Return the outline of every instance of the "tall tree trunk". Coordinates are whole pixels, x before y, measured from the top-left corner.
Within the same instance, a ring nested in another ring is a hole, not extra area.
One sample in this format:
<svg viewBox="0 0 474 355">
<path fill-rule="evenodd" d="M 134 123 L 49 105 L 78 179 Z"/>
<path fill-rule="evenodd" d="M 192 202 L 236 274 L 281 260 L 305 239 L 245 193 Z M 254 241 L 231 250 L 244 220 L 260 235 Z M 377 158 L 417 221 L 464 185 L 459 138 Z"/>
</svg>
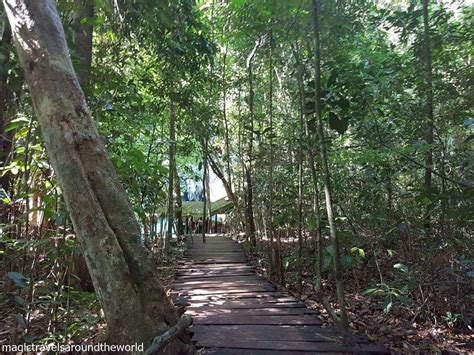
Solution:
<svg viewBox="0 0 474 355">
<path fill-rule="evenodd" d="M 238 150 L 238 154 L 241 173 L 238 180 L 237 178 L 238 184 L 237 193 L 241 193 L 242 195 L 246 196 L 245 184 L 245 162 L 243 158 L 242 135 L 243 135 L 242 130 L 243 123 L 241 101 L 241 95 L 242 91 L 239 83 L 238 92 Z M 246 219 L 247 214 L 245 212 L 245 218 L 241 218 L 240 222 L 243 227 L 242 231 L 247 230 L 247 217 Z M 243 199 L 246 203 L 246 197 Z M 248 233 L 247 236 L 248 239 Z"/>
<path fill-rule="evenodd" d="M 429 0 L 421 0 L 423 17 L 423 58 L 422 58 L 424 70 L 423 85 L 423 93 L 425 97 L 425 112 L 426 128 L 425 139 L 427 144 L 430 145 L 425 157 L 424 188 L 426 192 L 431 193 L 432 187 L 433 152 L 432 146 L 434 141 L 433 139 L 434 129 L 433 100 L 433 83 L 432 60 L 430 40 L 429 17 Z M 431 214 L 432 204 L 428 204 L 425 211 L 424 224 L 425 231 L 427 236 L 431 236 Z"/>
<path fill-rule="evenodd" d="M 261 39 L 259 38 L 256 43 L 247 60 L 247 67 L 249 90 L 249 131 L 248 138 L 247 161 L 247 165 L 245 168 L 245 172 L 247 188 L 246 214 L 247 218 L 247 233 L 253 246 L 256 246 L 256 242 L 255 225 L 253 207 L 253 179 L 252 175 L 253 151 L 254 129 L 254 95 L 253 80 L 252 63 L 258 48 L 260 47 Z"/>
<path fill-rule="evenodd" d="M 320 152 L 323 171 L 323 178 L 327 213 L 332 244 L 332 258 L 333 258 L 337 297 L 340 309 L 340 313 L 339 318 L 334 319 L 340 330 L 345 333 L 348 332 L 348 322 L 345 302 L 344 289 L 342 275 L 342 269 L 340 261 L 339 248 L 339 242 L 336 231 L 335 220 L 333 209 L 330 173 L 325 143 L 325 138 L 321 113 L 321 75 L 320 52 L 319 8 L 319 0 L 312 0 L 312 19 L 314 36 L 314 48 L 315 90 L 315 112 L 318 128 L 317 127 Z"/>
<path fill-rule="evenodd" d="M 168 197 L 168 208 L 167 212 L 168 218 L 167 232 L 167 236 L 164 241 L 164 249 L 167 249 L 172 238 L 173 231 L 174 217 L 174 181 L 176 165 L 175 150 L 175 107 L 174 98 L 170 98 L 169 125 L 169 147 L 168 158 L 169 162 Z"/>
<path fill-rule="evenodd" d="M 207 210 L 207 188 L 206 183 L 208 172 L 208 167 L 207 169 L 208 164 L 207 159 L 208 161 L 208 142 L 207 138 L 204 138 L 203 147 L 203 182 L 202 180 L 203 188 L 203 206 L 202 229 L 202 239 L 203 243 L 206 243 L 206 230 Z"/>
<path fill-rule="evenodd" d="M 269 129 L 270 133 L 269 142 L 270 147 L 269 181 L 268 180 L 269 188 L 268 220 L 268 230 L 270 241 L 270 253 L 269 257 L 270 263 L 270 279 L 274 276 L 281 282 L 282 278 L 280 274 L 281 267 L 279 264 L 281 260 L 277 259 L 277 252 L 275 247 L 274 234 L 274 219 L 273 215 L 274 199 L 274 181 L 273 177 L 274 163 L 274 145 L 273 138 L 274 134 L 273 119 L 273 51 L 274 47 L 273 40 L 273 32 L 271 29 L 270 34 L 269 78 Z"/>
<path fill-rule="evenodd" d="M 297 75 L 298 89 L 300 100 L 299 99 L 300 111 L 300 125 L 301 123 L 304 130 L 302 133 L 306 138 L 307 142 L 307 152 L 309 167 L 310 167 L 313 184 L 313 211 L 316 223 L 315 230 L 315 248 L 316 258 L 315 273 L 318 280 L 318 285 L 320 285 L 322 276 L 321 274 L 322 264 L 321 228 L 321 218 L 319 208 L 320 204 L 319 197 L 319 190 L 318 177 L 314 160 L 315 150 L 312 143 L 314 140 L 310 133 L 307 121 L 304 117 L 304 98 L 303 67 L 299 57 L 298 48 L 294 47 L 294 54 L 297 65 Z M 303 148 L 302 143 L 301 139 L 301 148 Z"/>
<path fill-rule="evenodd" d="M 304 126 L 304 92 L 302 67 L 299 60 L 298 53 L 298 48 L 296 44 L 293 50 L 297 65 L 297 77 L 299 97 L 298 103 L 299 103 L 298 150 L 298 257 L 299 259 L 298 282 L 300 294 L 302 293 L 303 281 L 303 261 L 302 263 L 303 253 L 303 148 Z"/>
<path fill-rule="evenodd" d="M 308 151 L 308 162 L 310 167 L 313 184 L 313 211 L 315 218 L 315 251 L 316 255 L 315 272 L 317 279 L 318 284 L 317 287 L 321 286 L 322 276 L 322 272 L 321 274 L 322 266 L 322 233 L 321 218 L 320 205 L 319 188 L 318 175 L 314 159 L 314 154 L 313 149 L 309 148 Z M 306 123 L 306 136 L 309 137 L 309 131 Z"/>
<path fill-rule="evenodd" d="M 54 2 L 50 0 L 4 0 L 20 62 L 23 67 L 48 154 L 55 172 L 76 232 L 83 249 L 98 297 L 105 313 L 109 342 L 122 344 L 141 343 L 149 344 L 155 335 L 162 333 L 177 322 L 177 315 L 160 282 L 150 255 L 141 240 L 140 229 L 123 188 L 97 131 L 71 63 L 63 29 Z M 171 353 L 190 350 L 189 339 L 184 333 L 180 338 L 172 341 L 164 352 Z"/>
<path fill-rule="evenodd" d="M 229 123 L 227 117 L 227 111 L 226 102 L 227 96 L 226 77 L 225 79 L 226 73 L 226 68 L 227 46 L 223 56 L 223 72 L 222 76 L 223 84 L 222 82 L 223 88 L 223 116 L 225 132 L 225 157 L 227 172 L 227 180 L 231 190 L 232 188 L 232 177 L 230 153 L 229 127 Z"/>
</svg>

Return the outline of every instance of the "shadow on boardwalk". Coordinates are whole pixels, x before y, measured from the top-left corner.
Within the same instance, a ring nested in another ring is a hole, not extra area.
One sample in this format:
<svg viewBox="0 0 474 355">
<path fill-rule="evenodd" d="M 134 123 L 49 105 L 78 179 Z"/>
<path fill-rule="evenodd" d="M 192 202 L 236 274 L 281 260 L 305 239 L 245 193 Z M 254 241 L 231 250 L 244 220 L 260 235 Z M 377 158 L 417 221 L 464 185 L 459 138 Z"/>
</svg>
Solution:
<svg viewBox="0 0 474 355">
<path fill-rule="evenodd" d="M 202 243 L 201 237 L 188 238 L 184 259 L 177 270 L 172 294 L 175 305 L 187 305 L 186 313 L 193 316 L 194 324 L 191 330 L 196 347 L 201 354 L 286 354 L 319 353 L 388 353 L 382 346 L 370 344 L 364 337 L 354 336 L 348 344 L 343 342 L 335 327 L 323 326 L 316 316 L 316 312 L 307 308 L 304 303 L 279 291 L 263 277 L 256 275 L 252 266 L 248 264 L 241 245 L 224 235 L 207 236 L 207 243 Z"/>
</svg>

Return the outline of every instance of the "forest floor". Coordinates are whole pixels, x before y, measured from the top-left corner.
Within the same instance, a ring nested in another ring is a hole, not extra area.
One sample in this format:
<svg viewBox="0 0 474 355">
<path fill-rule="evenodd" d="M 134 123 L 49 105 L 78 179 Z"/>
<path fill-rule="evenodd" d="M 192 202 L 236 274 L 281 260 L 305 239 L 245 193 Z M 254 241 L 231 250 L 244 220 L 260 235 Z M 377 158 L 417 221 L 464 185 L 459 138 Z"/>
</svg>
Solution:
<svg viewBox="0 0 474 355">
<path fill-rule="evenodd" d="M 363 263 L 352 267 L 345 272 L 345 290 L 351 329 L 355 332 L 366 335 L 373 341 L 384 345 L 395 352 L 424 353 L 438 353 L 442 352 L 457 353 L 474 353 L 474 332 L 464 324 L 453 319 L 454 324 L 449 324 L 450 320 L 443 313 L 439 314 L 440 304 L 449 304 L 449 300 L 459 299 L 459 288 L 453 288 L 435 289 L 436 296 L 428 295 L 423 299 L 417 299 L 416 292 L 409 295 L 413 297 L 413 303 L 408 305 L 395 301 L 389 312 L 384 312 L 384 301 L 381 297 L 365 296 L 362 291 L 374 286 L 373 280 L 378 280 L 381 274 L 389 274 L 394 265 L 390 257 L 379 257 L 378 268 L 368 263 Z M 306 255 L 303 274 L 303 291 L 299 293 L 298 274 L 297 270 L 289 265 L 285 271 L 285 285 L 279 287 L 305 302 L 307 306 L 318 311 L 320 320 L 329 324 L 333 323 L 320 301 L 322 296 L 328 299 L 336 309 L 334 286 L 332 282 L 325 283 L 319 290 L 314 289 L 312 274 L 311 257 Z M 256 268 L 258 273 L 270 279 L 267 268 L 268 260 L 269 241 L 259 241 L 257 249 L 246 248 L 247 255 Z M 297 250 L 297 238 L 282 238 L 282 251 L 283 259 L 288 258 Z M 306 246 L 303 250 L 312 250 Z"/>
<path fill-rule="evenodd" d="M 388 313 L 384 313 L 384 302 L 383 298 L 364 295 L 362 291 L 374 286 L 373 280 L 379 280 L 380 274 L 389 275 L 393 267 L 393 258 L 380 255 L 378 259 L 378 268 L 370 261 L 353 266 L 345 272 L 345 288 L 351 327 L 355 332 L 364 333 L 373 341 L 384 345 L 396 352 L 474 352 L 474 338 L 472 330 L 456 318 L 450 319 L 445 314 L 451 302 L 459 304 L 460 294 L 466 293 L 469 288 L 459 286 L 420 288 L 410 293 L 413 303 L 409 305 L 395 302 Z M 18 304 L 19 296 L 28 300 L 30 296 L 21 290 L 6 287 L 7 280 L 0 280 L 0 288 L 5 290 L 0 299 L 0 344 L 8 344 L 21 343 L 25 340 L 46 343 L 56 342 L 65 343 L 77 342 L 90 343 L 101 341 L 104 333 L 105 325 L 99 304 L 94 293 L 72 290 L 58 294 L 50 276 L 50 270 L 38 268 L 41 274 L 34 275 L 36 280 L 47 280 L 39 283 L 29 304 Z M 305 302 L 309 307 L 318 311 L 320 320 L 328 324 L 332 323 L 320 302 L 322 294 L 335 306 L 335 302 L 332 282 L 327 282 L 318 292 L 313 286 L 311 259 L 311 241 L 303 249 L 308 251 L 303 271 L 303 292 L 299 294 L 298 277 L 295 267 L 290 262 L 285 273 L 285 287 L 279 287 Z M 255 266 L 258 273 L 268 278 L 268 241 L 259 240 L 257 250 L 246 250 L 250 260 Z M 183 247 L 178 246 L 169 257 L 162 261 L 159 268 L 161 279 L 165 286 L 169 286 L 173 281 L 175 268 L 182 255 Z M 282 239 L 284 258 L 291 259 L 292 255 L 297 249 L 297 241 L 292 239 Z M 25 320 L 28 324 L 28 332 L 25 338 Z M 27 319 L 18 316 L 23 313 Z"/>
</svg>

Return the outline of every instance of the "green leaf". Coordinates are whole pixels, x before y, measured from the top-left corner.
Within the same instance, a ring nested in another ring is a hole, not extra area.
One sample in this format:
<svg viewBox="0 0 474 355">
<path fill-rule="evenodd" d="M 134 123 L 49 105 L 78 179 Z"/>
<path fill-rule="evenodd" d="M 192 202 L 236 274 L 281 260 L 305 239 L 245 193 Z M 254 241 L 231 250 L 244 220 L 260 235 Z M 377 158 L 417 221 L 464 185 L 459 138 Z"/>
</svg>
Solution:
<svg viewBox="0 0 474 355">
<path fill-rule="evenodd" d="M 405 304 L 410 305 L 414 302 L 413 301 L 411 298 L 401 295 L 397 295 L 396 298 L 400 301 Z"/>
<path fill-rule="evenodd" d="M 26 287 L 29 280 L 28 278 L 17 272 L 8 272 L 7 275 L 16 285 L 17 287 L 24 288 Z"/>
<path fill-rule="evenodd" d="M 16 129 L 16 128 L 24 126 L 25 124 L 29 122 L 29 121 L 26 117 L 20 116 L 22 117 L 19 117 L 10 121 L 10 123 L 5 130 L 5 132 L 8 132 Z"/>
<path fill-rule="evenodd" d="M 23 328 L 27 328 L 27 323 L 24 317 L 20 314 L 15 314 L 11 316 L 16 320 L 16 321 L 19 326 Z"/>
<path fill-rule="evenodd" d="M 316 290 L 320 290 L 321 286 L 321 279 L 317 277 L 316 276 L 313 280 L 313 288 Z"/>
<path fill-rule="evenodd" d="M 351 252 L 354 253 L 358 253 L 360 257 L 365 258 L 365 251 L 362 249 L 357 247 L 353 247 L 352 249 L 351 247 Z"/>
<path fill-rule="evenodd" d="M 394 268 L 399 270 L 405 273 L 408 273 L 409 272 L 409 268 L 405 265 L 400 263 L 398 263 L 393 266 Z"/>
<path fill-rule="evenodd" d="M 379 294 L 381 290 L 379 288 L 375 287 L 373 288 L 369 288 L 363 291 L 363 295 L 374 295 Z"/>
<path fill-rule="evenodd" d="M 13 298 L 13 300 L 18 306 L 22 307 L 26 305 L 26 300 L 23 298 L 17 295 L 16 294 Z"/>
<path fill-rule="evenodd" d="M 344 134 L 348 127 L 348 119 L 346 118 L 342 118 L 344 119 L 339 118 L 338 115 L 333 112 L 329 112 L 329 124 L 330 128 L 336 130 L 339 134 Z"/>
<path fill-rule="evenodd" d="M 350 255 L 344 255 L 341 259 L 341 263 L 343 268 L 346 269 L 350 268 L 352 265 L 353 257 Z"/>
<path fill-rule="evenodd" d="M 393 305 L 391 298 L 387 297 L 386 297 L 384 301 L 383 310 L 385 314 L 388 314 L 390 311 Z"/>
</svg>

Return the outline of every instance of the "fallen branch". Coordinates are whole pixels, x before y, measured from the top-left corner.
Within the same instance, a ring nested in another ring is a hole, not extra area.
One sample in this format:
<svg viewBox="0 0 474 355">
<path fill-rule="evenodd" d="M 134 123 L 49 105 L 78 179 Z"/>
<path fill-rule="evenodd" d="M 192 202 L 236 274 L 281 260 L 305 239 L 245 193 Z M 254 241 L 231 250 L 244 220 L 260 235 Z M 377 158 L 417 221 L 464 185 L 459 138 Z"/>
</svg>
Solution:
<svg viewBox="0 0 474 355">
<path fill-rule="evenodd" d="M 162 334 L 154 338 L 150 346 L 146 351 L 145 354 L 149 355 L 154 354 L 161 350 L 172 340 L 176 338 L 176 337 L 190 326 L 192 325 L 193 321 L 191 316 L 184 314 L 178 321 L 175 325 Z"/>
</svg>

